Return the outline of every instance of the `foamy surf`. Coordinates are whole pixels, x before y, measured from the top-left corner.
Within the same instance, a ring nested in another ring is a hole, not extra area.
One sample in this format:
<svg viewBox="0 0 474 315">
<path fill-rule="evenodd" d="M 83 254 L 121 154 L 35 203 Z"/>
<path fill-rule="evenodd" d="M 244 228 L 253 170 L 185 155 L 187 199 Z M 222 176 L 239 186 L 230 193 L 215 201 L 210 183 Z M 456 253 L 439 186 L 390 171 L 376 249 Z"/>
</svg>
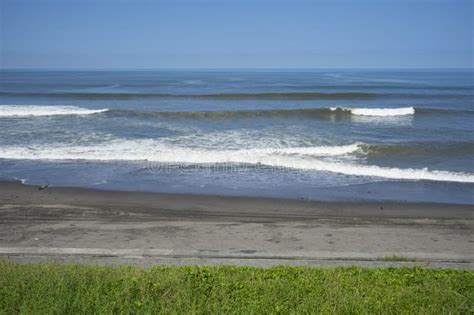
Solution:
<svg viewBox="0 0 474 315">
<path fill-rule="evenodd" d="M 192 148 L 170 145 L 157 140 L 148 139 L 140 140 L 128 140 L 119 139 L 100 144 L 87 146 L 75 146 L 55 145 L 19 147 L 13 146 L 0 148 L 0 158 L 11 159 L 56 160 L 97 160 L 101 161 L 116 160 L 139 161 L 147 160 L 156 162 L 171 163 L 209 164 L 218 163 L 238 163 L 255 164 L 260 163 L 260 159 L 267 157 L 288 157 L 299 156 L 326 157 L 346 155 L 359 150 L 361 144 L 355 143 L 350 145 L 336 146 L 297 147 L 277 148 L 233 149 L 215 150 L 208 148 Z"/>
<path fill-rule="evenodd" d="M 359 150 L 360 143 L 354 143 L 354 144 L 339 146 L 328 146 L 306 147 L 280 148 L 276 149 L 263 149 L 259 150 L 255 149 L 254 151 L 257 153 L 262 152 L 260 153 L 288 154 L 301 155 L 324 156 L 335 156 L 348 154 L 353 153 Z"/>
<path fill-rule="evenodd" d="M 145 161 L 176 165 L 208 165 L 228 163 L 242 165 L 261 165 L 270 167 L 329 172 L 355 176 L 372 177 L 403 180 L 425 180 L 455 182 L 474 183 L 474 174 L 468 173 L 408 168 L 404 169 L 358 164 L 352 162 L 327 160 L 323 158 L 327 156 L 339 156 L 351 154 L 359 149 L 360 144 L 355 144 L 343 146 L 326 147 L 322 146 L 318 147 L 255 149 L 225 150 L 218 150 L 180 147 L 167 145 L 155 140 L 115 140 L 105 143 L 92 146 L 40 146 L 18 147 L 3 147 L 0 151 L 0 158 L 9 159 L 54 160 L 85 160 L 108 161 Z"/>
<path fill-rule="evenodd" d="M 412 115 L 416 113 L 414 107 L 394 108 L 346 108 L 332 107 L 331 110 L 334 111 L 338 110 L 349 111 L 354 115 L 365 116 L 376 116 L 380 117 L 389 116 L 401 116 Z"/>
<path fill-rule="evenodd" d="M 69 115 L 87 115 L 99 113 L 108 111 L 108 109 L 90 109 L 82 108 L 74 106 L 53 106 L 31 105 L 0 105 L 0 117 L 18 117 L 41 116 L 46 116 Z"/>
</svg>

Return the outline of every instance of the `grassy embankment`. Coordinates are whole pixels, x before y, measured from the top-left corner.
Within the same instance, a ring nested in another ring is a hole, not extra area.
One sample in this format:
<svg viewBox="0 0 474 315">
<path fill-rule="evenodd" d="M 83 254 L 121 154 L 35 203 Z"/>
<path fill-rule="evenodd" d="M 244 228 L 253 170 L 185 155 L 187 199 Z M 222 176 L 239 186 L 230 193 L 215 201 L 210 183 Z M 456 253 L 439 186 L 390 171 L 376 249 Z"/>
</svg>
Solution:
<svg viewBox="0 0 474 315">
<path fill-rule="evenodd" d="M 0 313 L 5 314 L 23 313 L 28 314 L 53 313 L 58 314 L 91 313 L 234 313 L 419 313 L 429 314 L 452 313 L 474 313 L 474 272 L 455 270 L 428 270 L 420 267 L 368 269 L 354 267 L 344 268 L 277 267 L 265 269 L 261 268 L 227 266 L 217 267 L 184 267 L 158 266 L 147 269 L 125 266 L 105 266 L 38 264 L 25 265 L 0 261 Z"/>
</svg>

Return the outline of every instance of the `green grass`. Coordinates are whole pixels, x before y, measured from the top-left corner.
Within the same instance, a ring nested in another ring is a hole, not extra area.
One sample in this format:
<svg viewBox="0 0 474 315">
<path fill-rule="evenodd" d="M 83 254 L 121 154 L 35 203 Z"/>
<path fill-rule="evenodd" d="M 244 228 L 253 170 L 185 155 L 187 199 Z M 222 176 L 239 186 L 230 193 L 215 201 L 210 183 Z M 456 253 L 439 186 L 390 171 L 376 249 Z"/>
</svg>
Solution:
<svg viewBox="0 0 474 315">
<path fill-rule="evenodd" d="M 391 268 L 369 269 L 354 267 L 320 268 L 302 267 L 285 267 L 261 268 L 228 266 L 214 267 L 183 267 L 157 266 L 147 269 L 125 266 L 102 266 L 47 264 L 19 264 L 0 260 L 0 314 L 63 314 L 126 313 L 153 314 L 160 313 L 187 314 L 217 313 L 266 314 L 311 313 L 342 314 L 381 313 L 388 314 L 472 314 L 474 310 L 474 272 L 457 270 L 430 270 L 419 267 L 411 268 Z"/>
</svg>

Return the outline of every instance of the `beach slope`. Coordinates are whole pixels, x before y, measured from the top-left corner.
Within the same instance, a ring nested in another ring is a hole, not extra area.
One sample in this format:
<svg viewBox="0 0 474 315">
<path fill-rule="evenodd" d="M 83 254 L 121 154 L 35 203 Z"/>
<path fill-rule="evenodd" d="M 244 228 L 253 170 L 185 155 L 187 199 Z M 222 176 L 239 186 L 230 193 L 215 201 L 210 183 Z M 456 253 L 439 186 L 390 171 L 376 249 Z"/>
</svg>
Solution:
<svg viewBox="0 0 474 315">
<path fill-rule="evenodd" d="M 146 266 L 157 263 L 186 264 L 236 264 L 262 266 L 282 264 L 327 266 L 331 265 L 394 266 L 420 264 L 430 267 L 448 267 L 473 269 L 473 206 L 463 205 L 397 203 L 380 202 L 360 203 L 319 202 L 300 200 L 212 196 L 109 191 L 75 188 L 27 186 L 17 182 L 0 182 L 0 257 L 22 262 L 34 262 L 47 260 L 88 263 L 129 263 Z"/>
</svg>

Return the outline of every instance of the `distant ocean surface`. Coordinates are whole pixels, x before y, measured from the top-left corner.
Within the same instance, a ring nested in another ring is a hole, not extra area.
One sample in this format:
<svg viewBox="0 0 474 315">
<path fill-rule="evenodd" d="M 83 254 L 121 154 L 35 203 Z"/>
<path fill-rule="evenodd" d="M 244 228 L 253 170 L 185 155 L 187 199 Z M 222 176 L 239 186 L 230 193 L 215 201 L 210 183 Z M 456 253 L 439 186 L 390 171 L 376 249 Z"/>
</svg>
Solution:
<svg viewBox="0 0 474 315">
<path fill-rule="evenodd" d="M 320 200 L 355 201 L 385 200 L 474 204 L 474 71 L 470 70 L 276 70 L 190 71 L 186 70 L 126 71 L 42 71 L 2 70 L 0 81 L 0 180 L 18 179 L 26 183 L 122 190 L 299 198 Z"/>
</svg>

